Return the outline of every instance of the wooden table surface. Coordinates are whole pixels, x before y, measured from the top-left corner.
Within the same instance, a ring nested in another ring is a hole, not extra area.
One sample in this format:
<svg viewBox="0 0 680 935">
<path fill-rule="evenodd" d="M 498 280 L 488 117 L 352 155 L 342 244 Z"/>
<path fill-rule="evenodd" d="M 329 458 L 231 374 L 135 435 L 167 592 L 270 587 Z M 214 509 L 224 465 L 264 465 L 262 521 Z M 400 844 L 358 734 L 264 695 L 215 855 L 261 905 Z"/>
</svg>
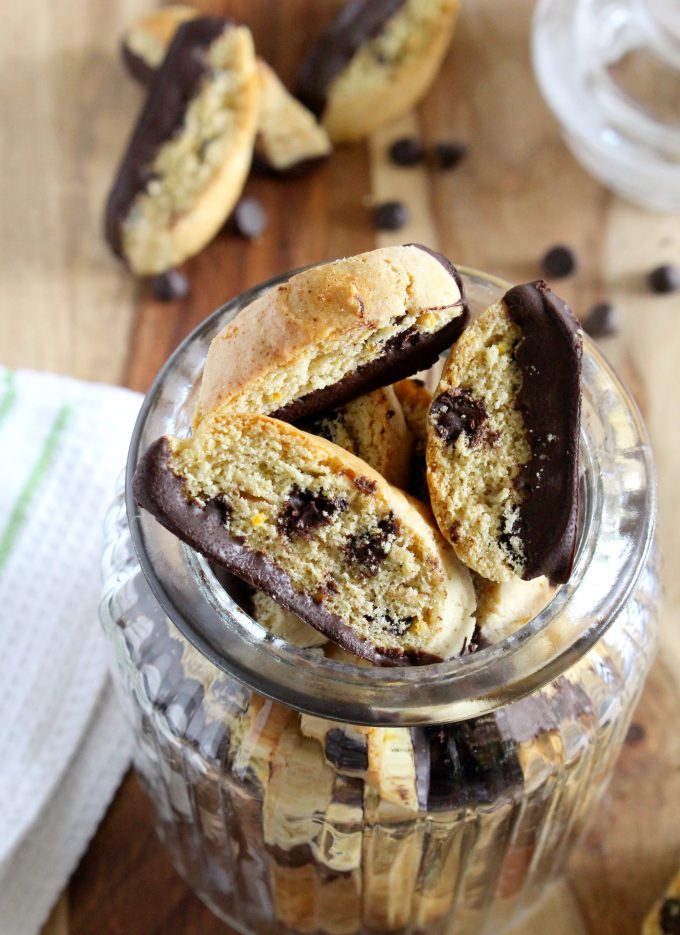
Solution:
<svg viewBox="0 0 680 935">
<path fill-rule="evenodd" d="M 150 0 L 83 0 L 46 4 L 36 0 L 9 0 L 0 37 L 3 80 L 0 86 L 0 274 L 4 295 L 0 312 L 0 361 L 9 366 L 43 369 L 144 390 L 171 350 L 213 308 L 246 287 L 292 267 L 389 243 L 420 240 L 437 246 L 457 261 L 519 281 L 538 277 L 541 253 L 556 241 L 571 244 L 581 258 L 578 274 L 558 286 L 578 313 L 604 297 L 617 303 L 623 320 L 620 334 L 602 345 L 633 390 L 645 414 L 656 452 L 660 492 L 659 538 L 666 557 L 666 594 L 661 651 L 635 719 L 642 727 L 624 748 L 612 786 L 564 879 L 520 930 L 527 934 L 630 935 L 680 859 L 680 736 L 677 713 L 680 702 L 680 640 L 677 623 L 680 594 L 680 443 L 675 397 L 680 347 L 680 298 L 651 296 L 644 284 L 645 273 L 658 263 L 680 260 L 680 218 L 651 214 L 619 200 L 586 175 L 565 149 L 554 121 L 539 97 L 529 65 L 530 0 L 467 0 L 446 65 L 423 106 L 365 144 L 339 150 L 315 175 L 291 183 L 253 177 L 246 188 L 265 203 L 271 223 L 258 244 L 223 235 L 185 267 L 195 289 L 186 301 L 172 305 L 155 304 L 109 256 L 100 235 L 102 201 L 141 98 L 141 92 L 124 74 L 117 55 L 118 36 L 125 23 L 150 7 Z M 148 806 L 129 774 L 44 931 L 50 935 L 191 935 L 229 932 L 183 885 L 153 833 Z M 338 4 L 333 0 L 205 0 L 203 10 L 228 10 L 252 26 L 260 52 L 290 81 L 303 48 Z M 455 171 L 395 170 L 384 161 L 385 144 L 403 133 L 417 132 L 427 142 L 450 137 L 470 143 L 469 158 Z M 394 235 L 376 235 L 370 225 L 369 202 L 394 196 L 406 199 L 413 213 L 410 226 Z"/>
</svg>

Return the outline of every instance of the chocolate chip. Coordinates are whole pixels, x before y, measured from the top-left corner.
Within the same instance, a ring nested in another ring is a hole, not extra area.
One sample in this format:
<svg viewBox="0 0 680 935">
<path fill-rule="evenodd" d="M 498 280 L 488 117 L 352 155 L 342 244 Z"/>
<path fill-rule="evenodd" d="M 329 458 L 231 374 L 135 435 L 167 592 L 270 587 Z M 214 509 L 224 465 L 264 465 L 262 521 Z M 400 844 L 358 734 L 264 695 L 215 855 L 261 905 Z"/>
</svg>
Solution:
<svg viewBox="0 0 680 935">
<path fill-rule="evenodd" d="M 568 246 L 558 245 L 547 251 L 542 260 L 542 266 L 546 274 L 553 278 L 562 278 L 568 276 L 576 270 L 577 266 L 577 262 L 575 254 Z"/>
<path fill-rule="evenodd" d="M 637 722 L 630 723 L 630 725 L 626 734 L 625 743 L 632 746 L 641 742 L 646 737 L 646 731 L 643 725 Z"/>
<path fill-rule="evenodd" d="M 648 276 L 648 283 L 653 292 L 660 294 L 666 294 L 674 292 L 680 289 L 680 267 L 670 264 L 666 264 L 657 267 L 650 272 Z"/>
<path fill-rule="evenodd" d="M 235 208 L 231 219 L 231 223 L 235 231 L 242 236 L 252 239 L 259 238 L 266 228 L 268 221 L 266 212 L 261 202 L 253 197 L 245 197 L 239 201 Z"/>
<path fill-rule="evenodd" d="M 384 623 L 383 628 L 387 630 L 394 635 L 401 637 L 406 634 L 415 621 L 415 617 L 410 617 L 402 619 L 393 618 L 387 611 L 384 616 Z"/>
<path fill-rule="evenodd" d="M 671 897 L 664 900 L 660 914 L 660 920 L 661 930 L 664 935 L 680 935 L 680 899 Z"/>
<path fill-rule="evenodd" d="M 349 736 L 341 729 L 333 729 L 326 734 L 324 753 L 327 760 L 339 769 L 363 771 L 368 770 L 368 755 L 366 743 Z"/>
<path fill-rule="evenodd" d="M 373 578 L 378 572 L 381 563 L 388 556 L 397 533 L 397 523 L 392 513 L 389 516 L 379 522 L 375 528 L 349 538 L 345 552 L 350 561 L 360 566 L 365 575 Z"/>
<path fill-rule="evenodd" d="M 618 315 L 616 307 L 607 302 L 602 302 L 592 307 L 583 320 L 583 328 L 591 337 L 600 337 L 613 335 L 618 331 Z"/>
<path fill-rule="evenodd" d="M 403 202 L 394 200 L 382 203 L 374 207 L 373 212 L 373 218 L 375 227 L 380 230 L 397 230 L 404 226 L 408 221 L 409 217 L 409 213 L 407 208 Z"/>
<path fill-rule="evenodd" d="M 357 475 L 353 480 L 354 485 L 360 490 L 365 493 L 374 493 L 377 489 L 377 482 L 372 480 L 361 475 Z"/>
<path fill-rule="evenodd" d="M 280 532 L 284 534 L 290 539 L 296 536 L 308 537 L 310 531 L 316 528 L 330 524 L 335 514 L 340 513 L 347 509 L 347 502 L 341 499 L 330 499 L 320 492 L 315 492 L 294 487 L 278 516 L 277 523 Z"/>
<path fill-rule="evenodd" d="M 415 165 L 422 161 L 424 157 L 424 150 L 422 145 L 418 139 L 411 137 L 406 137 L 397 140 L 389 147 L 389 156 L 393 163 L 400 166 L 410 166 Z"/>
<path fill-rule="evenodd" d="M 176 269 L 171 269 L 152 278 L 150 282 L 151 291 L 155 299 L 161 302 L 170 302 L 177 301 L 186 297 L 189 292 L 189 284 L 185 275 Z"/>
<path fill-rule="evenodd" d="M 468 146 L 463 143 L 451 141 L 442 141 L 434 145 L 433 152 L 434 160 L 437 167 L 443 170 L 449 170 L 454 168 L 464 159 L 468 152 Z"/>
<path fill-rule="evenodd" d="M 446 391 L 435 399 L 430 409 L 430 419 L 438 436 L 447 444 L 453 446 L 462 432 L 465 434 L 469 447 L 475 447 L 481 443 L 483 435 L 483 428 L 487 415 L 484 404 L 480 401 L 474 399 L 467 390 L 453 391 Z"/>
</svg>

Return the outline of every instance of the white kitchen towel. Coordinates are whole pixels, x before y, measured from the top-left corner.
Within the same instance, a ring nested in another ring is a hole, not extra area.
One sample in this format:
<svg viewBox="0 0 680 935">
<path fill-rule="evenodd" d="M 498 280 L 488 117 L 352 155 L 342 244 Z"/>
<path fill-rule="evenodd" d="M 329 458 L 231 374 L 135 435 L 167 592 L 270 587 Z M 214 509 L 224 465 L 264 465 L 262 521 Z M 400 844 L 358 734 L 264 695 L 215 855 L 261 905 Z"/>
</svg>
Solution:
<svg viewBox="0 0 680 935">
<path fill-rule="evenodd" d="M 26 371 L 0 370 L 0 697 L 0 935 L 32 935 L 39 929 L 95 830 L 129 762 L 131 742 L 108 686 L 107 649 L 97 616 L 104 516 L 124 461 L 141 397 L 127 390 Z"/>
</svg>

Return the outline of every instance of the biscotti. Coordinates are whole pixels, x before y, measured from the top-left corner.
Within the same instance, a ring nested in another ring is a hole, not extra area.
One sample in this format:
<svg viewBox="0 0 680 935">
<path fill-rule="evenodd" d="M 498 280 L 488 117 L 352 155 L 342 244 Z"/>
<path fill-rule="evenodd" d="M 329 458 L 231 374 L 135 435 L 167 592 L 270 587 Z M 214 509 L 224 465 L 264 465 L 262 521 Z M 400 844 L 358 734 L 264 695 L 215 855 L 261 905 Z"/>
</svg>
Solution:
<svg viewBox="0 0 680 935">
<path fill-rule="evenodd" d="M 260 87 L 250 30 L 218 17 L 201 17 L 185 21 L 176 32 L 166 56 L 149 89 L 148 97 L 134 130 L 107 201 L 105 231 L 110 247 L 138 275 L 154 275 L 167 271 L 202 249 L 223 225 L 239 197 L 251 163 L 259 111 Z"/>
<path fill-rule="evenodd" d="M 446 258 L 416 244 L 379 249 L 305 270 L 260 296 L 230 321 L 211 343 L 201 385 L 197 422 L 217 412 L 260 412 L 293 422 L 323 414 L 380 386 L 384 386 L 432 364 L 439 354 L 458 338 L 469 318 L 458 272 Z"/>
<path fill-rule="evenodd" d="M 566 582 L 571 572 L 576 540 L 580 414 L 580 372 L 582 344 L 578 323 L 566 305 L 541 281 L 513 288 L 467 329 L 449 356 L 431 406 L 428 425 L 427 468 L 431 502 L 439 527 L 465 564 L 484 577 L 499 582 L 515 575 L 528 579 L 545 575 L 554 583 Z"/>
<path fill-rule="evenodd" d="M 421 99 L 436 76 L 451 39 L 459 6 L 459 0 L 354 0 L 345 5 L 310 52 L 300 71 L 298 86 L 300 98 L 317 114 L 334 142 L 358 140 L 407 111 Z"/>
<path fill-rule="evenodd" d="M 162 438 L 152 445 L 138 466 L 133 487 L 137 501 L 184 541 L 226 567 L 353 653 L 384 664 L 433 662 L 455 655 L 464 648 L 474 629 L 474 591 L 469 574 L 417 504 L 358 459 L 338 447 L 277 420 L 261 415 L 232 414 L 212 419 L 210 427 L 185 440 Z"/>
</svg>

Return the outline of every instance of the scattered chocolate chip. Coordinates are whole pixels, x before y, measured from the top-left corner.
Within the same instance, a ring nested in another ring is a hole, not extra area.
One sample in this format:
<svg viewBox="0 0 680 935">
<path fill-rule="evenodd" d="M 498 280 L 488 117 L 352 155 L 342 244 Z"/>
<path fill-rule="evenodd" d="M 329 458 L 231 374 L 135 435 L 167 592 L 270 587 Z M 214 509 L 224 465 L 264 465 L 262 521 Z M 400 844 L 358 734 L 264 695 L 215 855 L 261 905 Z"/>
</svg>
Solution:
<svg viewBox="0 0 680 935">
<path fill-rule="evenodd" d="M 447 391 L 439 395 L 432 404 L 430 411 L 430 419 L 438 436 L 447 444 L 453 446 L 462 432 L 464 433 L 470 447 L 475 447 L 480 444 L 482 440 L 484 423 L 487 417 L 487 413 L 484 404 L 480 401 L 474 399 L 468 391 L 463 390 L 455 392 Z"/>
<path fill-rule="evenodd" d="M 386 413 L 386 419 L 391 420 L 396 414 L 394 410 L 388 410 Z"/>
<path fill-rule="evenodd" d="M 368 755 L 366 743 L 349 736 L 342 729 L 333 729 L 326 734 L 324 753 L 327 760 L 339 769 L 363 771 L 368 770 Z"/>
<path fill-rule="evenodd" d="M 653 292 L 660 294 L 666 294 L 674 292 L 680 289 L 680 267 L 670 264 L 666 264 L 657 267 L 650 272 L 648 276 L 648 283 Z"/>
<path fill-rule="evenodd" d="M 348 508 L 346 501 L 339 499 L 332 499 L 319 492 L 315 492 L 294 487 L 278 516 L 277 523 L 279 530 L 290 539 L 299 535 L 306 538 L 313 529 L 330 524 L 335 514 L 343 511 Z"/>
<path fill-rule="evenodd" d="M 421 162 L 424 157 L 424 150 L 422 145 L 418 139 L 411 137 L 406 137 L 397 140 L 389 147 L 389 156 L 393 163 L 400 166 L 412 166 Z"/>
<path fill-rule="evenodd" d="M 374 493 L 377 489 L 377 483 L 374 481 L 361 475 L 357 475 L 353 480 L 354 485 L 360 490 L 365 493 Z"/>
<path fill-rule="evenodd" d="M 449 528 L 449 538 L 452 543 L 456 543 L 459 541 L 460 527 L 460 522 L 456 520 L 452 522 Z"/>
<path fill-rule="evenodd" d="M 425 380 L 424 380 L 420 378 L 410 378 L 410 381 L 414 384 L 421 387 L 425 387 L 426 385 Z"/>
<path fill-rule="evenodd" d="M 265 230 L 268 222 L 266 212 L 261 202 L 253 197 L 245 197 L 238 202 L 232 215 L 231 222 L 235 231 L 242 236 L 252 239 L 258 238 Z"/>
<path fill-rule="evenodd" d="M 659 919 L 663 935 L 680 935 L 680 899 L 670 897 L 666 899 L 662 905 Z"/>
<path fill-rule="evenodd" d="M 568 246 L 558 245 L 547 251 L 542 260 L 542 266 L 545 274 L 553 278 L 562 278 L 568 276 L 576 270 L 577 266 L 577 262 L 575 254 Z"/>
<path fill-rule="evenodd" d="M 373 210 L 373 218 L 375 227 L 380 230 L 398 230 L 406 224 L 409 218 L 408 208 L 400 201 L 387 201 L 375 206 Z"/>
<path fill-rule="evenodd" d="M 176 269 L 171 269 L 152 278 L 150 282 L 151 291 L 155 299 L 161 302 L 170 302 L 177 301 L 186 297 L 189 292 L 189 283 L 185 275 Z"/>
<path fill-rule="evenodd" d="M 365 574 L 370 577 L 377 575 L 381 563 L 388 556 L 397 533 L 397 524 L 392 513 L 389 516 L 379 522 L 376 528 L 349 538 L 345 551 L 350 561 L 360 566 Z"/>
<path fill-rule="evenodd" d="M 637 722 L 633 722 L 629 727 L 625 739 L 625 743 L 629 745 L 635 745 L 641 742 L 646 737 L 646 731 L 643 725 Z"/>
<path fill-rule="evenodd" d="M 602 302 L 594 306 L 587 314 L 584 318 L 582 324 L 586 333 L 593 337 L 600 337 L 614 335 L 618 329 L 618 315 L 616 307 L 610 303 L 606 302 Z"/>
<path fill-rule="evenodd" d="M 449 170 L 454 168 L 464 159 L 468 152 L 468 147 L 466 144 L 452 141 L 442 141 L 434 145 L 433 152 L 434 159 L 437 167 L 443 170 Z"/>
<path fill-rule="evenodd" d="M 410 617 L 403 619 L 399 619 L 393 618 L 387 611 L 384 616 L 385 623 L 383 628 L 395 635 L 401 637 L 409 630 L 415 621 L 415 617 Z"/>
</svg>

